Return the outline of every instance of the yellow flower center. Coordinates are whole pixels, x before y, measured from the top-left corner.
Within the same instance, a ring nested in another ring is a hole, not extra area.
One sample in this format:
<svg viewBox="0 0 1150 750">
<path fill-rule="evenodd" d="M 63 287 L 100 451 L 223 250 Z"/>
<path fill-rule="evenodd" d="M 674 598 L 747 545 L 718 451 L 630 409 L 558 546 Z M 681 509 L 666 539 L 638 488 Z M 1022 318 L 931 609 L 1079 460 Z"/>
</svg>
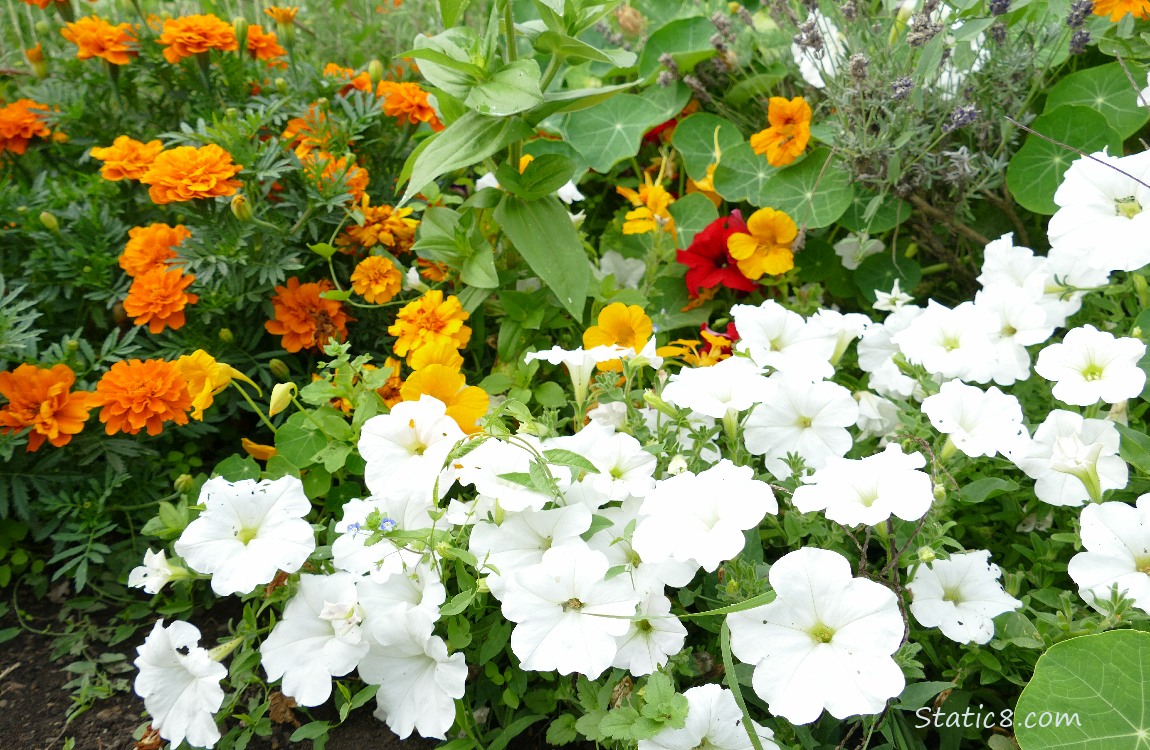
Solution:
<svg viewBox="0 0 1150 750">
<path fill-rule="evenodd" d="M 835 630 L 820 622 L 809 631 L 811 636 L 816 642 L 823 643 L 830 643 L 835 635 Z"/>
<path fill-rule="evenodd" d="M 1129 196 L 1115 200 L 1115 205 L 1116 215 L 1122 216 L 1128 219 L 1132 219 L 1143 211 L 1142 207 L 1135 196 Z"/>
</svg>

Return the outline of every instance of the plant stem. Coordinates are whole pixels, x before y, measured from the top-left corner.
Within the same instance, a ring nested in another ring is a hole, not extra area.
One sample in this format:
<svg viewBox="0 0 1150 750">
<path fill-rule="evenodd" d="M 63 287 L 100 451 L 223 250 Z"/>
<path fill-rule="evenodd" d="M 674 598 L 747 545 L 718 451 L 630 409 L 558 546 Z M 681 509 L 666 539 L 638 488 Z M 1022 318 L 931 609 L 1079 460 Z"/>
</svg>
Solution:
<svg viewBox="0 0 1150 750">
<path fill-rule="evenodd" d="M 234 386 L 255 412 L 259 418 L 271 431 L 274 435 L 277 431 L 276 425 L 272 424 L 263 412 L 254 402 L 244 389 L 233 379 L 230 384 Z"/>
</svg>

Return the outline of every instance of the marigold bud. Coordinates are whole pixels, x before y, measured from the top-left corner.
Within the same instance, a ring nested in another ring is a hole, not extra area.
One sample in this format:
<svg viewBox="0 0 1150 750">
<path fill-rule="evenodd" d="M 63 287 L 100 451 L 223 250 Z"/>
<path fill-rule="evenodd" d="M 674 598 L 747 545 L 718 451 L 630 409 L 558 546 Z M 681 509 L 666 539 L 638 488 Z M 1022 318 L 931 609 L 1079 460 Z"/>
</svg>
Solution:
<svg viewBox="0 0 1150 750">
<path fill-rule="evenodd" d="M 243 16 L 237 16 L 233 18 L 232 23 L 236 39 L 238 43 L 237 50 L 237 55 L 242 57 L 246 50 L 247 46 L 247 34 L 249 23 Z"/>
<path fill-rule="evenodd" d="M 236 219 L 242 222 L 247 223 L 252 221 L 254 214 L 250 204 L 242 193 L 237 193 L 232 199 L 230 204 L 231 210 Z"/>
<path fill-rule="evenodd" d="M 288 85 L 285 79 L 281 77 L 277 77 L 274 81 L 274 85 L 278 93 L 285 95 L 288 93 Z"/>
<path fill-rule="evenodd" d="M 39 216 L 39 219 L 42 225 L 50 231 L 56 234 L 59 234 L 59 223 L 55 215 L 47 211 L 42 211 Z"/>
<path fill-rule="evenodd" d="M 51 25 L 47 21 L 39 20 L 34 24 L 34 28 L 38 35 L 47 35 L 51 33 L 52 29 Z"/>
<path fill-rule="evenodd" d="M 374 59 L 369 62 L 367 70 L 371 81 L 376 86 L 383 79 L 384 71 L 383 64 L 378 59 Z"/>
<path fill-rule="evenodd" d="M 268 362 L 269 369 L 276 378 L 280 380 L 287 380 L 290 376 L 290 371 L 287 365 L 281 360 L 277 358 L 273 358 Z"/>
<path fill-rule="evenodd" d="M 228 328 L 224 327 L 219 330 L 218 335 L 219 340 L 225 343 L 232 343 L 234 340 L 234 335 L 232 331 Z"/>
</svg>

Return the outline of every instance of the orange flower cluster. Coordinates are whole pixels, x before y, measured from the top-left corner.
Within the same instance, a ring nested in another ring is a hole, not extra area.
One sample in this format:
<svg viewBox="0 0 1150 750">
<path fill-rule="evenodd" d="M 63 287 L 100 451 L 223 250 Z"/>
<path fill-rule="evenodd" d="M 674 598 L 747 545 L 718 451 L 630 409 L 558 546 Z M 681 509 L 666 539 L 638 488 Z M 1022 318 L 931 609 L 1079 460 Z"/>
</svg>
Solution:
<svg viewBox="0 0 1150 750">
<path fill-rule="evenodd" d="M 168 63 L 176 64 L 185 58 L 212 50 L 233 51 L 238 50 L 238 43 L 233 26 L 214 15 L 208 14 L 200 14 L 168 19 L 163 22 L 163 31 L 157 41 L 165 47 L 163 54 Z"/>
<path fill-rule="evenodd" d="M 162 360 L 145 360 L 132 359 L 115 363 L 102 377 L 90 399 L 92 407 L 102 407 L 99 418 L 105 425 L 105 431 L 109 436 L 117 433 L 138 434 L 142 428 L 154 436 L 161 432 L 165 423 L 171 421 L 180 426 L 188 423 L 188 412 L 194 405 L 186 380 L 176 363 Z"/>
<path fill-rule="evenodd" d="M 162 152 L 156 156 L 147 172 L 140 177 L 141 182 L 150 186 L 149 195 L 154 203 L 161 204 L 204 198 L 233 195 L 242 185 L 242 181 L 229 179 L 242 170 L 242 166 L 234 164 L 230 154 L 216 144 L 209 144 L 201 147 L 181 146 Z"/>
<path fill-rule="evenodd" d="M 309 153 L 302 159 L 305 175 L 321 192 L 328 193 L 334 190 L 337 185 L 342 185 L 342 191 L 350 194 L 355 202 L 361 202 L 366 196 L 366 191 L 369 181 L 368 172 L 357 164 L 354 157 L 348 156 L 337 157 L 325 151 L 315 151 Z"/>
<path fill-rule="evenodd" d="M 320 349 L 333 339 L 343 341 L 347 335 L 346 325 L 351 319 L 338 301 L 321 298 L 320 294 L 333 288 L 329 281 L 301 284 L 297 277 L 287 279 L 286 286 L 275 286 L 276 296 L 272 299 L 274 319 L 265 323 L 265 329 L 271 334 L 281 336 L 281 345 L 286 351 L 294 353 L 306 348 Z"/>
<path fill-rule="evenodd" d="M 463 323 L 470 317 L 454 295 L 445 299 L 441 290 L 430 290 L 420 298 L 408 304 L 399 311 L 395 322 L 387 331 L 398 339 L 393 349 L 398 355 L 407 357 L 409 364 L 414 351 L 444 340 L 457 349 L 465 347 L 470 339 L 472 330 Z"/>
<path fill-rule="evenodd" d="M 1126 14 L 1131 14 L 1136 20 L 1146 20 L 1150 15 L 1150 0 L 1095 0 L 1092 11 L 1094 15 L 1103 16 L 1109 16 L 1111 22 L 1117 22 L 1123 19 Z"/>
<path fill-rule="evenodd" d="M 393 299 L 399 292 L 402 286 L 403 275 L 392 260 L 384 256 L 368 256 L 357 265 L 351 277 L 352 289 L 370 304 L 383 304 Z"/>
<path fill-rule="evenodd" d="M 126 179 L 139 180 L 148 170 L 158 154 L 164 149 L 161 141 L 155 139 L 145 144 L 124 135 L 116 137 L 111 146 L 92 148 L 90 152 L 92 157 L 105 163 L 100 169 L 102 177 L 110 181 L 117 181 Z"/>
<path fill-rule="evenodd" d="M 340 91 L 339 95 L 345 95 L 352 90 L 356 90 L 367 93 L 372 90 L 371 78 L 368 72 L 355 73 L 354 69 L 343 67 L 335 63 L 328 63 L 323 70 L 323 76 L 337 78 L 349 81 Z"/>
<path fill-rule="evenodd" d="M 94 57 L 103 59 L 114 65 L 126 65 L 137 53 L 134 48 L 137 40 L 133 27 L 129 23 L 112 24 L 96 16 L 92 15 L 67 24 L 60 32 L 63 37 L 77 46 L 77 58 L 83 60 L 90 59 Z"/>
<path fill-rule="evenodd" d="M 196 278 L 178 268 L 161 268 L 151 269 L 135 278 L 123 303 L 125 312 L 134 318 L 135 325 L 148 325 L 150 333 L 159 334 L 166 327 L 176 330 L 182 327 L 186 321 L 184 309 L 187 305 L 198 302 L 198 296 L 185 291 Z"/>
<path fill-rule="evenodd" d="M 251 25 L 247 27 L 246 46 L 248 53 L 255 59 L 265 61 L 274 66 L 286 67 L 286 64 L 278 59 L 287 54 L 287 50 L 279 44 L 276 34 L 271 32 L 265 32 L 260 25 Z"/>
<path fill-rule="evenodd" d="M 184 225 L 169 226 L 163 223 L 154 223 L 145 227 L 135 227 L 129 230 L 129 240 L 119 259 L 119 265 L 129 277 L 137 277 L 156 269 L 163 269 L 167 267 L 167 261 L 177 257 L 177 253 L 173 249 L 192 234 Z"/>
<path fill-rule="evenodd" d="M 770 97 L 768 111 L 769 127 L 751 136 L 749 143 L 757 155 L 766 154 L 768 161 L 772 166 L 781 167 L 792 163 L 803 153 L 810 139 L 810 126 L 812 118 L 812 110 L 803 97 L 795 97 L 790 100 L 780 97 Z"/>
<path fill-rule="evenodd" d="M 396 118 L 399 124 L 408 123 L 414 125 L 425 122 L 435 131 L 443 130 L 443 125 L 429 102 L 428 95 L 418 84 L 409 82 L 380 81 L 375 93 L 384 100 L 382 106 L 385 115 Z"/>
<path fill-rule="evenodd" d="M 43 116 L 49 108 L 30 99 L 19 99 L 0 109 L 0 152 L 9 151 L 18 155 L 25 153 L 27 146 L 31 139 L 36 137 L 45 138 L 52 136 Z"/>
<path fill-rule="evenodd" d="M 360 211 L 364 218 L 362 225 L 350 225 L 336 240 L 336 245 L 351 251 L 368 249 L 378 245 L 383 245 L 398 253 L 405 253 L 410 251 L 419 221 L 410 217 L 412 208 L 395 209 L 389 205 L 371 206 L 369 197 L 365 195 L 361 201 Z"/>
<path fill-rule="evenodd" d="M 29 364 L 22 364 L 13 371 L 0 372 L 0 393 L 9 401 L 0 411 L 0 429 L 9 434 L 29 428 L 27 452 L 35 452 L 47 441 L 57 448 L 65 445 L 77 434 L 81 432 L 92 407 L 88 400 L 92 394 L 84 391 L 70 391 L 75 382 L 75 375 L 67 365 L 58 364 L 50 368 L 42 368 Z"/>
</svg>

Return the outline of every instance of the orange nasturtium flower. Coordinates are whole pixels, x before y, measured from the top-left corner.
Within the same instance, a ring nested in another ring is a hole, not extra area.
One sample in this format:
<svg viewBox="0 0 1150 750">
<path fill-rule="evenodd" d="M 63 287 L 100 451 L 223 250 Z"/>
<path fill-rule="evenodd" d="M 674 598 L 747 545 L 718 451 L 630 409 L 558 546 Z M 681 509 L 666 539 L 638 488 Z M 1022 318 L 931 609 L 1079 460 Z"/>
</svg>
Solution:
<svg viewBox="0 0 1150 750">
<path fill-rule="evenodd" d="M 0 411 L 0 428 L 7 434 L 30 428 L 26 451 L 33 452 L 39 449 L 46 440 L 56 447 L 62 447 L 82 430 L 92 406 L 89 402 L 90 392 L 70 390 L 75 381 L 75 375 L 67 365 L 58 364 L 50 368 L 42 368 L 29 364 L 22 364 L 12 371 L 0 372 L 0 394 L 9 401 Z"/>
<path fill-rule="evenodd" d="M 432 130 L 439 131 L 444 127 L 430 103 L 426 92 L 417 83 L 388 81 L 384 80 L 377 85 L 376 95 L 384 99 L 382 108 L 385 115 L 397 118 L 398 123 L 416 125 L 422 122 L 429 124 Z"/>
<path fill-rule="evenodd" d="M 295 353 L 305 348 L 321 349 L 333 339 L 343 341 L 347 335 L 346 323 L 353 319 L 347 315 L 339 301 L 322 298 L 321 293 L 334 288 L 328 280 L 302 284 L 296 276 L 287 280 L 286 286 L 276 286 L 272 302 L 276 318 L 265 323 L 265 330 L 272 334 L 281 336 L 281 346 L 289 352 Z"/>
<path fill-rule="evenodd" d="M 467 386 L 464 375 L 455 370 L 444 365 L 432 364 L 414 372 L 408 376 L 401 389 L 401 394 L 404 401 L 418 401 L 422 395 L 429 395 L 443 402 L 446 406 L 446 416 L 452 418 L 465 433 L 475 433 L 479 428 L 477 422 L 487 411 L 490 401 L 488 394 L 477 386 Z"/>
<path fill-rule="evenodd" d="M 185 327 L 184 307 L 200 302 L 200 297 L 185 291 L 197 278 L 178 268 L 155 268 L 136 277 L 128 291 L 128 295 L 124 300 L 124 311 L 134 318 L 134 323 L 139 326 L 146 325 L 151 333 L 161 333 L 166 327 L 174 330 Z"/>
<path fill-rule="evenodd" d="M 379 243 L 398 253 L 404 253 L 410 251 L 420 221 L 410 218 L 413 209 L 406 207 L 398 210 L 387 204 L 371 206 L 369 196 L 365 195 L 361 200 L 359 211 L 364 217 L 362 225 L 351 225 L 338 237 L 335 244 L 340 247 L 356 249 L 369 249 Z"/>
<path fill-rule="evenodd" d="M 230 154 L 215 143 L 199 147 L 181 146 L 158 153 L 147 172 L 140 177 L 141 182 L 150 186 L 149 195 L 153 202 L 160 205 L 197 199 L 232 195 L 242 186 L 242 182 L 231 178 L 242 170 L 242 166 L 234 163 Z"/>
<path fill-rule="evenodd" d="M 135 227 L 129 230 L 129 239 L 119 259 L 119 265 L 129 277 L 136 277 L 153 269 L 166 267 L 167 261 L 177 257 L 177 253 L 173 249 L 192 234 L 184 225 L 169 226 L 163 223 L 154 223 L 144 227 Z"/>
<path fill-rule="evenodd" d="M 127 179 L 138 180 L 147 172 L 155 158 L 163 149 L 161 141 L 155 140 L 145 143 L 132 139 L 124 134 L 116 138 L 110 147 L 93 147 L 90 152 L 93 158 L 105 162 L 100 171 L 103 178 L 110 181 L 117 181 Z"/>
<path fill-rule="evenodd" d="M 765 274 L 778 275 L 794 268 L 792 244 L 797 235 L 797 225 L 786 213 L 770 208 L 762 208 L 753 213 L 747 221 L 748 233 L 738 232 L 731 235 L 727 241 L 728 250 L 743 275 L 752 280 L 760 279 Z"/>
<path fill-rule="evenodd" d="M 675 201 L 662 185 L 660 180 L 652 181 L 650 174 L 644 174 L 644 182 L 637 191 L 629 188 L 617 187 L 616 192 L 630 201 L 634 209 L 626 214 L 623 230 L 624 234 L 638 234 L 656 231 L 661 228 L 670 233 L 674 233 L 674 223 L 669 211 L 669 205 Z"/>
<path fill-rule="evenodd" d="M 249 54 L 256 59 L 274 63 L 281 57 L 287 54 L 287 50 L 280 45 L 275 33 L 265 32 L 261 26 L 253 24 L 248 26 L 246 36 L 246 46 Z"/>
<path fill-rule="evenodd" d="M 751 136 L 750 144 L 754 152 L 758 155 L 766 154 L 768 161 L 772 166 L 780 167 L 793 163 L 805 149 L 810 139 L 810 125 L 813 111 L 803 97 L 795 97 L 790 100 L 780 97 L 771 97 L 769 101 L 768 116 L 769 127 Z"/>
<path fill-rule="evenodd" d="M 92 15 L 67 24 L 60 32 L 63 37 L 77 46 L 77 58 L 83 60 L 97 57 L 116 65 L 125 65 L 138 54 L 134 48 L 137 40 L 133 27 L 129 23 L 112 24 L 96 16 Z"/>
<path fill-rule="evenodd" d="M 163 31 L 157 40 L 164 47 L 163 55 L 168 62 L 174 64 L 184 59 L 213 49 L 223 51 L 237 51 L 238 42 L 233 25 L 211 14 L 198 14 L 164 20 Z"/>
<path fill-rule="evenodd" d="M 356 267 L 351 276 L 352 289 L 370 304 L 383 304 L 390 301 L 398 294 L 402 287 L 403 275 L 392 260 L 383 256 L 369 256 L 361 261 Z"/>
<path fill-rule="evenodd" d="M 654 331 L 652 321 L 638 305 L 626 305 L 620 301 L 608 305 L 601 310 L 597 319 L 597 325 L 588 328 L 583 335 L 583 346 L 588 349 L 601 345 L 608 346 L 615 345 L 631 349 L 637 353 L 642 352 Z M 621 371 L 623 367 L 619 359 L 597 364 L 597 369 L 604 371 Z"/>
<path fill-rule="evenodd" d="M 200 349 L 189 355 L 184 355 L 178 358 L 175 364 L 187 382 L 192 401 L 191 419 L 202 420 L 204 410 L 211 406 L 215 397 L 226 388 L 233 379 L 240 380 L 258 388 L 248 377 L 228 364 L 219 362 L 204 350 Z"/>
<path fill-rule="evenodd" d="M 245 437 L 241 438 L 241 446 L 248 455 L 257 460 L 266 461 L 279 453 L 274 446 L 259 444 Z"/>
<path fill-rule="evenodd" d="M 19 155 L 25 153 L 29 141 L 35 137 L 46 138 L 52 135 L 44 119 L 44 115 L 48 107 L 29 99 L 19 99 L 5 106 L 0 108 L 0 152 L 9 151 Z"/>
<path fill-rule="evenodd" d="M 469 317 L 456 296 L 450 296 L 445 299 L 441 290 L 430 290 L 421 297 L 404 306 L 397 315 L 396 322 L 388 328 L 388 333 L 398 338 L 393 349 L 398 355 L 410 358 L 411 353 L 438 340 L 445 339 L 456 349 L 466 347 L 472 332 L 464 323 Z"/>
<path fill-rule="evenodd" d="M 1150 14 L 1150 0 L 1095 0 L 1092 13 L 1099 16 L 1110 16 L 1110 22 L 1118 22 L 1128 13 L 1138 20 L 1146 20 Z"/>
<path fill-rule="evenodd" d="M 146 428 L 149 435 L 156 435 L 161 432 L 165 423 L 170 421 L 180 425 L 188 424 L 188 412 L 193 402 L 187 383 L 176 364 L 168 361 L 131 359 L 117 362 L 101 378 L 90 401 L 91 405 L 102 407 L 99 417 L 105 424 L 105 432 L 110 435 L 120 432 L 135 434 Z"/>
</svg>

